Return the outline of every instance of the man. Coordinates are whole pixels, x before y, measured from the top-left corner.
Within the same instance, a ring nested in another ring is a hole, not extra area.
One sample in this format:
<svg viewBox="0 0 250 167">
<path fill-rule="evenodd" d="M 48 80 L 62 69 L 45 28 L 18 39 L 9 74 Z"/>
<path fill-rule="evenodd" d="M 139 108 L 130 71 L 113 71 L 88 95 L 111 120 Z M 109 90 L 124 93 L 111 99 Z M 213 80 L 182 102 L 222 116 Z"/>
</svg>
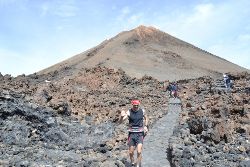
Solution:
<svg viewBox="0 0 250 167">
<path fill-rule="evenodd" d="M 223 76 L 224 83 L 226 88 L 231 88 L 231 84 L 230 77 L 228 76 L 229 75 L 224 73 Z"/>
<path fill-rule="evenodd" d="M 172 88 L 172 94 L 171 92 L 172 96 L 172 97 L 177 98 L 177 95 L 178 87 L 176 82 L 174 82 Z"/>
<path fill-rule="evenodd" d="M 167 89 L 169 92 L 169 96 L 172 97 L 172 94 L 173 84 L 171 83 L 170 82 L 167 88 Z"/>
<path fill-rule="evenodd" d="M 137 167 L 139 167 L 141 163 L 142 155 L 142 149 L 144 136 L 147 134 L 148 130 L 148 118 L 146 114 L 144 109 L 142 109 L 139 107 L 140 103 L 140 101 L 136 99 L 131 101 L 132 107 L 132 108 L 127 111 L 121 111 L 121 115 L 119 121 L 121 124 L 127 117 L 129 121 L 129 126 L 128 133 L 129 131 L 128 138 L 129 154 L 131 162 L 132 167 L 133 166 L 135 165 L 134 158 L 134 151 L 137 147 L 137 159 L 136 163 Z M 144 120 L 145 118 L 145 122 Z"/>
<path fill-rule="evenodd" d="M 177 93 L 178 87 L 176 82 L 172 83 L 170 83 L 168 87 L 168 89 L 170 93 L 170 97 L 176 98 L 177 97 Z"/>
</svg>

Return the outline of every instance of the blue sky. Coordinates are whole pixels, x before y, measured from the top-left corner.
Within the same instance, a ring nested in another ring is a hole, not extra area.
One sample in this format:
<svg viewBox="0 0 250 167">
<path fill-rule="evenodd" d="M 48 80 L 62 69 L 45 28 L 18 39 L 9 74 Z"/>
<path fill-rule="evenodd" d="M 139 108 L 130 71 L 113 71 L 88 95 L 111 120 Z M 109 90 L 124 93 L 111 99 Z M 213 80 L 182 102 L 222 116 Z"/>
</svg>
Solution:
<svg viewBox="0 0 250 167">
<path fill-rule="evenodd" d="M 3 74 L 10 74 L 14 76 L 21 74 L 30 74 L 36 72 L 75 55 L 97 45 L 106 39 L 113 37 L 122 31 L 132 29 L 140 25 L 153 26 L 176 37 L 246 68 L 250 69 L 250 1 L 248 0 L 178 0 L 109 0 L 0 0 L 0 72 Z"/>
</svg>

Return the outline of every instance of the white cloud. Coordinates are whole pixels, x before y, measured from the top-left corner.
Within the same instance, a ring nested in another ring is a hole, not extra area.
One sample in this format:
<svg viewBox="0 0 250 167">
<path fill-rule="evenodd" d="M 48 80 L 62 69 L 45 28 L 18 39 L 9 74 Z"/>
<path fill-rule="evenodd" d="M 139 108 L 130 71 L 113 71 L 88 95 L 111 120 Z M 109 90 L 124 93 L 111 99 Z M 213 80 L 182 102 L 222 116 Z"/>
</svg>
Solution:
<svg viewBox="0 0 250 167">
<path fill-rule="evenodd" d="M 116 21 L 117 21 L 116 24 L 118 28 L 120 28 L 122 27 L 124 31 L 128 31 L 127 30 L 135 27 L 136 26 L 141 25 L 139 24 L 144 24 L 145 17 L 144 13 L 139 10 L 135 12 L 130 8 L 126 6 L 127 7 L 123 7 L 120 11 L 121 11 L 119 15 L 117 16 Z"/>
<path fill-rule="evenodd" d="M 135 14 L 127 18 L 127 22 L 131 25 L 131 24 L 134 25 L 132 24 L 137 24 L 142 21 L 140 20 L 143 18 L 143 14 L 141 13 L 138 14 Z"/>
<path fill-rule="evenodd" d="M 124 7 L 121 11 L 122 16 L 125 16 L 129 14 L 130 12 L 130 11 L 129 7 L 125 6 L 127 7 Z"/>
<path fill-rule="evenodd" d="M 185 11 L 179 11 L 179 13 L 174 13 L 174 20 L 170 20 L 164 27 L 170 31 L 169 33 L 175 35 L 180 38 L 195 45 L 199 45 L 202 46 L 208 42 L 216 38 L 214 36 L 220 34 L 220 31 L 225 31 L 224 29 L 223 22 L 225 21 L 218 20 L 222 17 L 223 17 L 218 6 L 213 5 L 215 4 L 208 3 L 210 4 L 199 4 Z"/>
<path fill-rule="evenodd" d="M 55 9 L 54 14 L 61 17 L 72 17 L 77 15 L 78 9 L 75 5 L 74 7 L 74 4 L 70 4 L 64 3 L 66 4 L 61 4 Z"/>
<path fill-rule="evenodd" d="M 194 7 L 194 13 L 189 16 L 186 20 L 186 23 L 192 25 L 192 24 L 201 23 L 205 23 L 210 19 L 211 19 L 212 16 L 213 18 L 214 5 L 212 4 L 200 4 Z"/>
<path fill-rule="evenodd" d="M 46 16 L 48 13 L 50 8 L 48 4 L 46 3 L 45 3 L 41 5 L 41 16 Z"/>
<path fill-rule="evenodd" d="M 165 23 L 162 17 L 161 29 L 181 39 L 197 46 L 221 57 L 245 67 L 250 68 L 250 61 L 249 56 L 250 50 L 249 45 L 250 47 L 250 22 L 249 18 L 250 14 L 250 1 L 230 1 L 217 3 L 213 3 L 197 4 L 191 8 L 186 8 L 188 9 L 182 11 L 178 10 L 172 12 L 171 15 L 173 19 L 166 17 Z"/>
<path fill-rule="evenodd" d="M 123 7 L 121 10 L 121 12 L 117 17 L 117 19 L 120 23 L 120 21 L 124 21 L 126 18 L 126 16 L 127 18 L 130 13 L 131 12 L 129 7 L 125 6 L 127 7 Z"/>
<path fill-rule="evenodd" d="M 63 1 L 52 1 L 50 2 L 51 3 L 45 2 L 40 6 L 41 12 L 41 16 L 47 16 L 49 14 L 58 16 L 64 18 L 72 17 L 76 16 L 79 11 L 79 9 L 75 1 L 70 0 L 67 0 Z"/>
</svg>

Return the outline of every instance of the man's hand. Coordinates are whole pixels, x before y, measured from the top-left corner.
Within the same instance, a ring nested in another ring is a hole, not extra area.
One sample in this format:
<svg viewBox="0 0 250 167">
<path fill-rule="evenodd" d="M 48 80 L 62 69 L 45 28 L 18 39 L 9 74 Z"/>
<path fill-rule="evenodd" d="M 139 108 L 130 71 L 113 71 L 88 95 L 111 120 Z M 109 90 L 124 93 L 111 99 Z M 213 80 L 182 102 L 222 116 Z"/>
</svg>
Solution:
<svg viewBox="0 0 250 167">
<path fill-rule="evenodd" d="M 121 117 L 127 116 L 126 115 L 126 113 L 123 109 L 121 112 Z"/>
<path fill-rule="evenodd" d="M 121 123 L 122 123 L 127 117 L 126 111 L 122 110 L 120 114 L 120 117 L 118 122 Z"/>
</svg>

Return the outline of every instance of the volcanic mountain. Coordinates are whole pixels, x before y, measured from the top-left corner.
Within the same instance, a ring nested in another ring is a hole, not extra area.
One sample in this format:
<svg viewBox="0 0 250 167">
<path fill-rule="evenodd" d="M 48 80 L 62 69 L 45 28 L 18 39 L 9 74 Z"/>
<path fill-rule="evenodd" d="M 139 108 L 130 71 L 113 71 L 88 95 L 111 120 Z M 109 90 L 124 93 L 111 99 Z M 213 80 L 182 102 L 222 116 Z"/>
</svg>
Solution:
<svg viewBox="0 0 250 167">
<path fill-rule="evenodd" d="M 140 26 L 129 31 L 125 31 L 108 40 L 104 41 L 99 45 L 52 66 L 39 72 L 39 74 L 44 74 L 61 70 L 66 68 L 70 70 L 71 74 L 76 74 L 84 68 L 87 68 L 97 66 L 105 66 L 114 69 L 122 69 L 130 76 L 139 78 L 145 75 L 151 76 L 159 80 L 174 80 L 194 78 L 205 76 L 214 76 L 224 72 L 237 72 L 248 71 L 248 70 L 199 48 L 193 45 L 176 38 L 153 27 Z"/>
</svg>

